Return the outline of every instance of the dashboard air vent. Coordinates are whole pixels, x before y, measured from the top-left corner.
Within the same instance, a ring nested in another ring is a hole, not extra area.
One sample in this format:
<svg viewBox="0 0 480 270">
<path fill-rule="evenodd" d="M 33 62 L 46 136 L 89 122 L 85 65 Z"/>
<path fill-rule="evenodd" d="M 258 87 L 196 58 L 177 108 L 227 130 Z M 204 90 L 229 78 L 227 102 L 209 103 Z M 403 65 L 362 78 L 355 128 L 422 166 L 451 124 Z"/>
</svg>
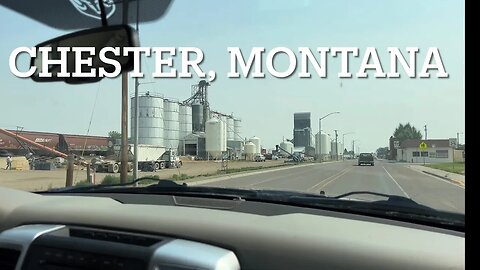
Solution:
<svg viewBox="0 0 480 270">
<path fill-rule="evenodd" d="M 133 245 L 143 246 L 147 247 L 155 244 L 161 241 L 160 239 L 130 234 L 125 234 L 113 232 L 82 229 L 74 228 L 70 228 L 70 236 L 75 237 L 89 239 L 104 241 L 123 243 Z"/>
</svg>

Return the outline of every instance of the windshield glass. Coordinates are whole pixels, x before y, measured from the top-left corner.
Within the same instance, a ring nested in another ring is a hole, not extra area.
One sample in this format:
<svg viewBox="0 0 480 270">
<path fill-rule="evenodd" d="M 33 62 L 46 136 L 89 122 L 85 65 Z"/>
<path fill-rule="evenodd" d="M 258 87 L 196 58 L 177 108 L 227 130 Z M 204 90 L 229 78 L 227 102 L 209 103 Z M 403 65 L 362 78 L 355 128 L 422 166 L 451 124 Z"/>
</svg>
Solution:
<svg viewBox="0 0 480 270">
<path fill-rule="evenodd" d="M 157 179 L 169 179 L 190 185 L 267 190 L 283 190 L 334 196 L 357 191 L 367 191 L 404 197 L 434 209 L 464 214 L 465 210 L 465 47 L 464 3 L 456 1 L 245 1 L 180 1 L 173 1 L 162 18 L 139 23 L 138 28 L 140 46 L 146 49 L 138 54 L 139 69 L 130 71 L 123 87 L 127 87 L 127 103 L 122 104 L 122 75 L 92 83 L 36 82 L 29 78 L 19 78 L 18 73 L 27 72 L 30 64 L 28 53 L 12 54 L 19 47 L 31 47 L 56 37 L 91 27 L 55 28 L 0 5 L 0 56 L 2 80 L 0 115 L 0 186 L 29 191 L 43 191 L 61 187 L 119 183 L 147 176 Z M 365 200 L 382 200 L 377 196 L 357 194 L 350 197 Z M 122 143 L 128 150 L 128 163 L 121 154 Z M 373 156 L 374 162 L 360 163 L 358 158 Z M 128 146 L 122 138 L 122 122 L 127 133 Z M 79 16 L 94 16 L 76 7 Z M 108 12 L 121 12 L 120 8 L 107 7 Z M 83 1 L 64 1 L 75 6 Z M 122 112 L 126 112 L 126 121 L 122 121 Z M 139 9 L 140 18 L 147 10 Z M 129 26 L 137 28 L 133 19 Z"/>
</svg>

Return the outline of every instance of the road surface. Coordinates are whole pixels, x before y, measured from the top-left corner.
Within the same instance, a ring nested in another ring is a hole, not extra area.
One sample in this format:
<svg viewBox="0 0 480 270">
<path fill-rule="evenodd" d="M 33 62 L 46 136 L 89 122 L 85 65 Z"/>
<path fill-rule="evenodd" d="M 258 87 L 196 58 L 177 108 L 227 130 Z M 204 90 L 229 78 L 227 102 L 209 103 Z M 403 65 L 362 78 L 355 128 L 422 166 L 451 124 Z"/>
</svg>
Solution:
<svg viewBox="0 0 480 270">
<path fill-rule="evenodd" d="M 376 161 L 374 166 L 358 166 L 355 159 L 337 162 L 314 164 L 310 166 L 297 167 L 285 170 L 275 170 L 258 174 L 237 177 L 230 179 L 206 183 L 202 185 L 220 187 L 289 190 L 318 193 L 323 189 L 329 197 L 353 191 L 371 191 L 408 197 L 419 203 L 436 209 L 455 212 L 465 213 L 465 189 L 445 180 L 413 170 L 403 163 L 391 163 L 384 161 Z M 383 199 L 369 195 L 356 195 L 356 197 L 370 200 Z"/>
</svg>

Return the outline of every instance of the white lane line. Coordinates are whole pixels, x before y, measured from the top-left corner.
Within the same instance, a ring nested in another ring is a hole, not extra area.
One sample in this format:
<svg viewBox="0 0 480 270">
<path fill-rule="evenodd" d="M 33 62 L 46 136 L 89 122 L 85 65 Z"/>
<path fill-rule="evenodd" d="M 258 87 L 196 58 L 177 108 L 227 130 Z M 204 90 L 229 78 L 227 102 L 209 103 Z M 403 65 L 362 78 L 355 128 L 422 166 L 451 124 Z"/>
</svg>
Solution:
<svg viewBox="0 0 480 270">
<path fill-rule="evenodd" d="M 449 201 L 443 201 L 443 204 L 458 211 L 459 210 L 454 204 Z"/>
<path fill-rule="evenodd" d="M 393 177 L 386 169 L 384 166 L 382 166 L 385 171 L 387 174 L 394 182 L 404 194 L 407 198 L 411 198 L 410 197 L 405 191 L 398 183 Z"/>
</svg>

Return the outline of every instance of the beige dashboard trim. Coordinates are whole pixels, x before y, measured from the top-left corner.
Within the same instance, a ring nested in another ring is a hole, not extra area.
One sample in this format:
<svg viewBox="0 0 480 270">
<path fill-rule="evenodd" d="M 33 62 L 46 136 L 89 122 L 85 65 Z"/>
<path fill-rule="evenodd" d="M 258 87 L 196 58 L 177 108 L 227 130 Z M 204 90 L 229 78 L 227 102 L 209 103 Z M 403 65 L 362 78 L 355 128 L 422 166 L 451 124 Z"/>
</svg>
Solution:
<svg viewBox="0 0 480 270">
<path fill-rule="evenodd" d="M 382 265 L 391 265 L 391 269 L 464 269 L 465 247 L 465 238 L 441 233 L 372 222 L 306 214 L 292 214 L 276 216 L 264 216 L 252 214 L 202 208 L 130 204 L 122 204 L 109 198 L 70 196 L 41 196 L 25 192 L 0 188 L 0 226 L 1 230 L 28 223 L 44 223 L 69 224 L 104 227 L 169 235 L 221 245 L 234 251 L 241 261 L 244 254 L 263 254 L 258 263 L 259 269 L 306 269 L 314 263 L 323 263 L 324 269 L 341 265 L 357 265 L 357 269 L 372 269 Z M 337 257 L 342 253 L 347 257 Z"/>
</svg>

